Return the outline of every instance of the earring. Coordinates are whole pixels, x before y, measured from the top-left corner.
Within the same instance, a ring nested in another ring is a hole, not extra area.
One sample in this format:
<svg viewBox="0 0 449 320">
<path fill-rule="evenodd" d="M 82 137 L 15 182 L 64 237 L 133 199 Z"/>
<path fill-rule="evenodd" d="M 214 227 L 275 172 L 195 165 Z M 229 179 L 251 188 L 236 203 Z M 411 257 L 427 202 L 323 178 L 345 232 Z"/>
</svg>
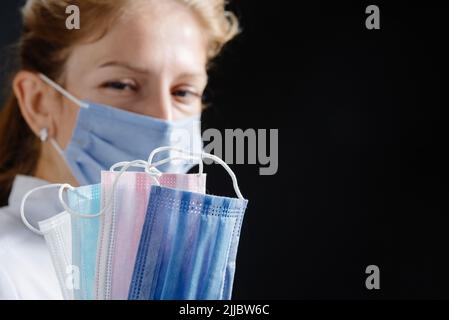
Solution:
<svg viewBox="0 0 449 320">
<path fill-rule="evenodd" d="M 46 142 L 48 139 L 48 130 L 47 128 L 43 128 L 40 132 L 39 137 L 42 142 Z"/>
</svg>

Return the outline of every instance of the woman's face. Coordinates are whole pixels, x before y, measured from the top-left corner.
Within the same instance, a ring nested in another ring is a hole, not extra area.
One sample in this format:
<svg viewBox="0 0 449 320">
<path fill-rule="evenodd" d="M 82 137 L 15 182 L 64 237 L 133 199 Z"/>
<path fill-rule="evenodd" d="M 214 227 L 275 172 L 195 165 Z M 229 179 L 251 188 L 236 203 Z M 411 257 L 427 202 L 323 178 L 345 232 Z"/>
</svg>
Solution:
<svg viewBox="0 0 449 320">
<path fill-rule="evenodd" d="M 63 77 L 65 88 L 78 98 L 96 103 L 108 105 L 128 111 L 165 120 L 178 120 L 200 114 L 202 106 L 202 95 L 207 83 L 206 65 L 207 61 L 206 49 L 207 45 L 204 29 L 192 10 L 176 1 L 152 1 L 124 15 L 99 41 L 74 46 L 67 61 Z M 56 119 L 57 127 L 57 140 L 63 148 L 68 145 L 75 127 L 79 108 L 65 100 L 65 104 L 72 107 L 61 107 Z"/>
</svg>

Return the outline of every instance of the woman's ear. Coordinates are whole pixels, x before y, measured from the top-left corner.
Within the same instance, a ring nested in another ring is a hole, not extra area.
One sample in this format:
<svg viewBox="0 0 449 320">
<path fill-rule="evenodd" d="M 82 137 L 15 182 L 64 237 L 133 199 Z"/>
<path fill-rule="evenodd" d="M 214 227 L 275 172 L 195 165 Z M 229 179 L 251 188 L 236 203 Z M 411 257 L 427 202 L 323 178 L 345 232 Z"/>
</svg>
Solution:
<svg viewBox="0 0 449 320">
<path fill-rule="evenodd" d="M 38 136 L 43 129 L 48 129 L 48 136 L 53 136 L 55 131 L 53 119 L 57 111 L 58 102 L 58 98 L 54 91 L 46 85 L 36 73 L 25 71 L 19 71 L 14 78 L 13 83 L 13 89 L 19 105 L 22 114 L 32 131 Z"/>
</svg>

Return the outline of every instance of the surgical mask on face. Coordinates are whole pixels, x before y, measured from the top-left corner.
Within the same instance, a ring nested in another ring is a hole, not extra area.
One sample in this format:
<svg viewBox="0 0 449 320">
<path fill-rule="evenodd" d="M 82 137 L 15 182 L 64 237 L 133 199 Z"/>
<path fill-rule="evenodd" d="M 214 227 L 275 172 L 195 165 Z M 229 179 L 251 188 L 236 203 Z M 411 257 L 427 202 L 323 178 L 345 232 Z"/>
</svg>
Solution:
<svg viewBox="0 0 449 320">
<path fill-rule="evenodd" d="M 119 162 L 137 159 L 146 159 L 151 151 L 162 146 L 173 146 L 199 154 L 202 150 L 200 115 L 177 121 L 167 121 L 133 113 L 109 106 L 79 100 L 46 76 L 41 74 L 41 79 L 71 101 L 80 107 L 76 127 L 65 151 L 53 139 L 49 140 L 66 162 L 80 185 L 90 185 L 99 183 L 101 179 L 100 171 L 109 169 L 113 165 Z M 161 172 L 185 173 L 195 166 L 193 162 L 183 162 L 171 161 L 160 167 Z M 174 157 L 176 153 L 169 155 Z"/>
</svg>

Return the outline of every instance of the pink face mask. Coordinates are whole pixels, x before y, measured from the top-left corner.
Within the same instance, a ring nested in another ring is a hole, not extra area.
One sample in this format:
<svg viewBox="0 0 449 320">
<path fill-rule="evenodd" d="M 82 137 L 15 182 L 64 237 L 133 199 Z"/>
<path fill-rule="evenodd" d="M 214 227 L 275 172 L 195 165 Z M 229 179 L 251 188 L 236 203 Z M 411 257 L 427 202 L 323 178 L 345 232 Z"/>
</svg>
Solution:
<svg viewBox="0 0 449 320">
<path fill-rule="evenodd" d="M 202 165 L 199 174 L 159 174 L 157 178 L 146 172 L 124 172 L 117 181 L 114 190 L 114 186 L 118 173 L 113 171 L 103 171 L 101 179 L 102 208 L 107 200 L 113 198 L 112 203 L 101 217 L 101 226 L 99 238 L 97 261 L 96 290 L 96 299 L 126 300 L 127 298 L 143 226 L 147 211 L 151 186 L 155 184 L 167 187 L 205 194 L 206 182 L 206 175 L 202 173 Z"/>
</svg>

